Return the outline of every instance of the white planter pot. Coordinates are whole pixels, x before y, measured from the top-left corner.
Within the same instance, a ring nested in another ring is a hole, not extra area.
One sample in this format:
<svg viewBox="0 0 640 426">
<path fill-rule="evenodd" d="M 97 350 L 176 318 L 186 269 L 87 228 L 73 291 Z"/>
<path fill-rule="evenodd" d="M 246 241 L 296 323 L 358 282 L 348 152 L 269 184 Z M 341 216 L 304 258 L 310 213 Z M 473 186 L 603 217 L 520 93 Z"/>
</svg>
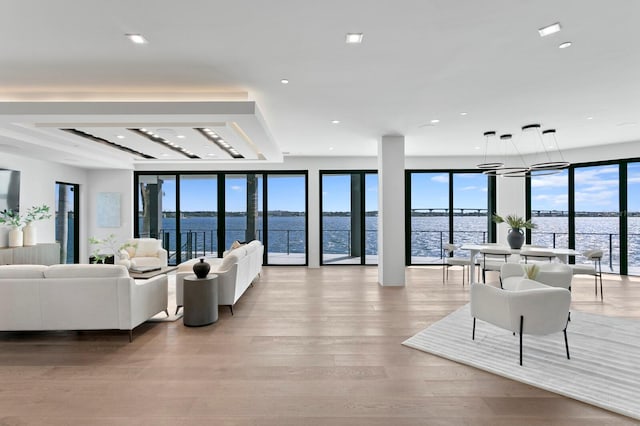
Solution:
<svg viewBox="0 0 640 426">
<path fill-rule="evenodd" d="M 37 235 L 36 228 L 34 225 L 30 224 L 23 227 L 23 242 L 24 246 L 35 246 L 37 243 Z"/>
<path fill-rule="evenodd" d="M 15 228 L 10 231 L 9 232 L 9 247 L 19 247 L 23 246 L 23 234 L 22 230 L 18 228 Z"/>
</svg>

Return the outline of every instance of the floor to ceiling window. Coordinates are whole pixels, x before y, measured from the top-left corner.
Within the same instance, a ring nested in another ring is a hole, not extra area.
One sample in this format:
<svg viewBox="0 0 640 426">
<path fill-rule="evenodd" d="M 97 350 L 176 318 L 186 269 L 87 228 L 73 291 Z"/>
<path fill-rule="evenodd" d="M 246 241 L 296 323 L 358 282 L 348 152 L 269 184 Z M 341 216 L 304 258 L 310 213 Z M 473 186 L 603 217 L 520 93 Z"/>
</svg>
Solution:
<svg viewBox="0 0 640 426">
<path fill-rule="evenodd" d="M 449 241 L 449 172 L 412 172 L 410 176 L 410 242 L 411 264 L 426 264 L 441 263 L 443 245 Z"/>
<path fill-rule="evenodd" d="M 56 241 L 60 246 L 60 263 L 65 264 L 70 264 L 79 263 L 79 193 L 79 185 L 75 184 L 56 182 L 55 187 L 55 237 Z"/>
<path fill-rule="evenodd" d="M 249 173 L 243 174 L 225 174 L 225 241 L 224 246 L 228 249 L 232 245 L 234 241 L 247 242 L 256 239 L 261 239 L 262 232 L 261 221 L 262 210 L 260 209 L 262 197 L 263 186 L 262 182 L 263 174 Z"/>
<path fill-rule="evenodd" d="M 134 232 L 136 236 L 162 239 L 164 247 L 169 250 L 169 264 L 177 264 L 192 258 L 202 256 L 219 256 L 236 241 L 243 242 L 258 239 L 265 243 L 265 264 L 307 264 L 307 172 L 248 173 L 205 173 L 191 172 L 179 174 L 156 174 L 152 172 L 140 172 L 135 174 L 135 183 L 137 187 L 136 207 L 137 215 Z M 264 199 L 269 187 L 269 199 Z M 265 210 L 269 212 L 268 218 L 264 214 Z"/>
<path fill-rule="evenodd" d="M 533 173 L 531 177 L 531 220 L 536 226 L 531 232 L 531 244 L 546 247 L 569 247 L 569 221 L 568 180 L 569 170 L 563 170 L 558 173 L 550 174 L 546 172 Z"/>
<path fill-rule="evenodd" d="M 434 264 L 442 262 L 443 248 L 446 243 L 461 245 L 468 243 L 482 244 L 489 241 L 489 203 L 489 177 L 479 172 L 419 171 L 412 171 L 408 173 L 409 192 L 409 212 L 408 216 L 410 264 Z M 458 249 L 454 254 L 460 257 L 468 257 L 468 253 Z"/>
<path fill-rule="evenodd" d="M 452 173 L 453 197 L 453 243 L 457 245 L 462 245 L 466 243 L 478 244 L 487 243 L 488 230 L 487 207 L 488 199 L 487 195 L 488 191 L 488 179 L 486 175 L 479 173 Z"/>
<path fill-rule="evenodd" d="M 321 209 L 322 213 L 321 224 L 322 264 L 377 264 L 377 174 L 372 172 L 351 171 L 347 172 L 332 172 L 321 172 Z"/>
<path fill-rule="evenodd" d="M 169 175 L 139 174 L 137 178 L 137 217 L 135 233 L 138 237 L 156 238 L 162 240 L 163 247 L 168 250 L 169 264 L 176 264 L 181 262 L 183 257 L 182 250 L 182 244 L 179 240 L 178 232 L 176 184 L 177 176 Z"/>
<path fill-rule="evenodd" d="M 627 227 L 628 231 L 627 244 L 628 273 L 631 275 L 640 275 L 640 162 L 627 163 Z"/>
<path fill-rule="evenodd" d="M 365 201 L 364 199 L 365 208 L 365 264 L 378 264 L 378 190 L 379 186 L 377 173 L 365 173 L 364 177 L 365 181 Z"/>
<path fill-rule="evenodd" d="M 180 195 L 179 199 L 180 211 L 179 219 L 180 229 L 180 238 L 182 249 L 182 261 L 201 256 L 218 256 L 217 233 L 217 216 L 218 184 L 216 175 L 188 174 L 181 174 L 180 179 Z"/>
<path fill-rule="evenodd" d="M 575 204 L 575 249 L 581 251 L 592 249 L 601 249 L 605 253 L 602 262 L 603 271 L 612 272 L 619 272 L 620 265 L 619 260 L 620 233 L 619 224 L 619 166 L 615 164 L 575 168 L 575 186 L 574 190 Z"/>
<path fill-rule="evenodd" d="M 269 174 L 267 178 L 267 218 L 266 225 L 267 235 L 263 242 L 266 242 L 267 259 L 269 264 L 306 264 L 306 175 L 300 174 Z"/>
</svg>

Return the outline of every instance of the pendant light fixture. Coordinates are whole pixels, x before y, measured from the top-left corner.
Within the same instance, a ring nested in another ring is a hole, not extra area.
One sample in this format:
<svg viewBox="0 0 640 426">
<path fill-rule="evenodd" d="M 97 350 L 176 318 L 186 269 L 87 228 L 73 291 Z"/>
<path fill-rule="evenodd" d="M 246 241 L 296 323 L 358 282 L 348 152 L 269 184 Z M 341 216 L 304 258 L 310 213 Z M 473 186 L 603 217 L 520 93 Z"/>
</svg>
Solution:
<svg viewBox="0 0 640 426">
<path fill-rule="evenodd" d="M 504 166 L 504 162 L 495 161 L 491 161 L 492 159 L 489 155 L 490 145 L 496 144 L 490 140 L 496 136 L 496 131 L 488 131 L 483 134 L 485 138 L 485 145 L 484 158 L 483 162 L 475 166 L 479 169 L 486 170 L 491 170 L 499 168 Z M 497 155 L 497 149 L 496 152 Z"/>
<path fill-rule="evenodd" d="M 495 131 L 484 132 L 485 142 L 485 153 L 483 162 L 476 166 L 486 175 L 493 176 L 516 177 L 529 177 L 533 171 L 537 175 L 558 173 L 562 170 L 568 168 L 570 163 L 564 160 L 557 141 L 555 128 L 541 131 L 541 124 L 530 124 L 521 127 L 521 136 L 519 142 L 521 149 L 528 151 L 530 147 L 535 151 L 529 158 L 534 159 L 530 162 L 526 162 L 511 134 L 502 134 L 499 139 L 502 146 L 502 158 L 500 158 L 498 144 L 496 144 L 496 160 L 492 160 L 489 153 L 493 145 L 489 138 L 496 135 Z"/>
</svg>

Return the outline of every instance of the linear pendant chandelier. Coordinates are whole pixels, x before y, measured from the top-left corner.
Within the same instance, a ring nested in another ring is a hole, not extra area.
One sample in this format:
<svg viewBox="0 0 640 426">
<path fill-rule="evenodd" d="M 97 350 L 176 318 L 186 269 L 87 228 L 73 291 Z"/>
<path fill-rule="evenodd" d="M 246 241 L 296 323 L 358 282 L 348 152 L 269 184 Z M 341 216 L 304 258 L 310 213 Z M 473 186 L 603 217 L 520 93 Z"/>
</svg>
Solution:
<svg viewBox="0 0 640 426">
<path fill-rule="evenodd" d="M 497 133 L 493 131 L 488 131 L 483 134 L 485 141 L 485 150 L 483 162 L 475 166 L 485 174 L 492 176 L 519 177 L 530 176 L 533 171 L 537 175 L 560 173 L 558 172 L 569 167 L 570 163 L 564 160 L 557 141 L 555 128 L 541 131 L 541 124 L 530 124 L 521 127 L 520 147 L 533 148 L 534 153 L 528 156 L 533 160 L 528 164 L 510 133 L 500 135 L 499 140 L 495 141 Z"/>
</svg>

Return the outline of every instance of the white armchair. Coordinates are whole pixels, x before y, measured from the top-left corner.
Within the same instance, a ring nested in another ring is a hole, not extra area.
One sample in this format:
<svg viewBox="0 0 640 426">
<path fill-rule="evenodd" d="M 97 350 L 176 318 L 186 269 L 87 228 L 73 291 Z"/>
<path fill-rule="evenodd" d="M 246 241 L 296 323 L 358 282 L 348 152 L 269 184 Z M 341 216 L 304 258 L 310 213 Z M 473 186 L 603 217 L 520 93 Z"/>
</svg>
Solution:
<svg viewBox="0 0 640 426">
<path fill-rule="evenodd" d="M 559 263 L 537 263 L 538 272 L 534 279 L 538 282 L 550 286 L 564 288 L 570 290 L 573 276 L 572 268 L 568 265 Z M 508 290 L 514 290 L 520 281 L 527 278 L 525 268 L 534 266 L 514 263 L 502 264 L 500 271 L 500 279 L 502 288 Z"/>
<path fill-rule="evenodd" d="M 569 310 L 571 299 L 570 293 L 567 289 L 550 287 L 532 280 L 523 279 L 516 286 L 513 291 L 509 291 L 482 284 L 471 284 L 471 291 L 470 304 L 473 323 L 472 340 L 475 340 L 476 318 L 515 333 L 519 333 L 520 339 L 520 365 L 522 365 L 522 334 L 543 335 L 563 331 L 565 342 L 567 358 L 570 359 L 566 330 L 569 318 Z"/>
<path fill-rule="evenodd" d="M 125 249 L 120 251 L 119 255 L 122 264 L 128 267 L 166 267 L 168 264 L 168 251 L 162 248 L 161 241 L 153 238 L 134 238 L 128 240 L 129 246 Z"/>
</svg>

